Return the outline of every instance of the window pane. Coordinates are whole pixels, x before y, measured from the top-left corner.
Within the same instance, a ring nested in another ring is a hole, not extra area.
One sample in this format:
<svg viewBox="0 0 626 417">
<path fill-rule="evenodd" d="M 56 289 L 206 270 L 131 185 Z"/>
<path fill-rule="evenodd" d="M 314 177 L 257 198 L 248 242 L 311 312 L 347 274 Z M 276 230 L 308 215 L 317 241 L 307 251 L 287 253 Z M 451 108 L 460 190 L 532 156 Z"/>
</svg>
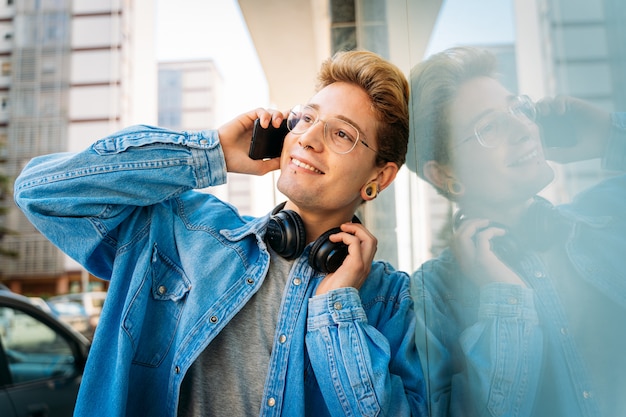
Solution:
<svg viewBox="0 0 626 417">
<path fill-rule="evenodd" d="M 14 383 L 19 383 L 62 376 L 71 375 L 75 370 L 73 353 L 68 342 L 51 328 L 29 315 L 21 311 L 6 307 L 0 307 L 0 338 L 6 354 L 10 372 Z"/>
</svg>

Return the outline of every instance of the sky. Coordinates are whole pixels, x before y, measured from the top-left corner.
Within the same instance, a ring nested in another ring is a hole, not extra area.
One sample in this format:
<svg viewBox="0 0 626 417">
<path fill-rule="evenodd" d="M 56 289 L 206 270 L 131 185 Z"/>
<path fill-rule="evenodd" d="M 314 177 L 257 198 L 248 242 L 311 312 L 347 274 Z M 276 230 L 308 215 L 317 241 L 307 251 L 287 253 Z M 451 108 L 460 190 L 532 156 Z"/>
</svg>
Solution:
<svg viewBox="0 0 626 417">
<path fill-rule="evenodd" d="M 261 106 L 266 106 L 269 99 L 267 85 L 262 69 L 236 0 L 157 0 L 156 40 L 156 52 L 158 61 L 212 59 L 220 71 L 224 80 L 225 107 L 221 113 L 226 121 L 246 111 Z"/>
<path fill-rule="evenodd" d="M 157 0 L 156 40 L 157 57 L 160 61 L 210 59 L 214 60 L 224 79 L 224 107 L 221 113 L 226 121 L 252 108 L 266 106 L 269 100 L 267 84 L 255 50 L 236 0 Z M 514 38 L 512 0 L 445 0 L 427 54 L 455 45 L 461 42 L 485 44 L 512 42 Z"/>
<path fill-rule="evenodd" d="M 427 51 L 427 55 L 461 43 L 470 44 L 492 44 L 511 43 L 515 41 L 513 7 L 513 0 L 445 0 Z"/>
</svg>

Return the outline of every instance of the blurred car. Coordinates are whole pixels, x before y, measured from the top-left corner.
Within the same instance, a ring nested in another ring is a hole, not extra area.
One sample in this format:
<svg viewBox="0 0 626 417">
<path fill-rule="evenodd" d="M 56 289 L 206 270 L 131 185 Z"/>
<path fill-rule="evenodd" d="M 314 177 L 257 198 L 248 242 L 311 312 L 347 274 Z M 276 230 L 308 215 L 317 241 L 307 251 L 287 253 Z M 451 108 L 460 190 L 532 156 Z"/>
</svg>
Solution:
<svg viewBox="0 0 626 417">
<path fill-rule="evenodd" d="M 54 308 L 57 303 L 71 303 L 80 305 L 84 310 L 89 318 L 89 323 L 91 327 L 91 331 L 95 330 L 99 320 L 100 316 L 106 297 L 107 292 L 99 291 L 94 291 L 90 292 L 74 293 L 55 296 L 48 299 L 47 301 L 50 306 Z"/>
<path fill-rule="evenodd" d="M 52 310 L 45 300 L 41 297 L 29 296 L 30 301 L 35 305 L 48 313 L 52 313 Z M 8 290 L 10 289 L 8 288 L 3 288 Z"/>
<path fill-rule="evenodd" d="M 46 303 L 50 312 L 62 321 L 66 323 L 89 339 L 93 339 L 94 328 L 91 323 L 91 320 L 85 309 L 80 304 L 72 302 L 64 302 L 61 301 L 53 303 Z"/>
<path fill-rule="evenodd" d="M 47 416 L 51 417 L 72 416 L 78 390 L 90 346 L 89 340 L 53 315 L 43 310 L 26 297 L 0 288 L 0 409 L 3 417 Z"/>
</svg>

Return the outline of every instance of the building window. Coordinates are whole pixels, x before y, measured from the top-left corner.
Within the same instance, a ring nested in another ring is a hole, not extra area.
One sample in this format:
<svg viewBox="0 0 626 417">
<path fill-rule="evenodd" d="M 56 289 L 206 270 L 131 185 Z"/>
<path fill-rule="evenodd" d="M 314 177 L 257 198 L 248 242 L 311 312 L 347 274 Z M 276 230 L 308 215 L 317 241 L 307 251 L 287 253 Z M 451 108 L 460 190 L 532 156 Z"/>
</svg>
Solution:
<svg viewBox="0 0 626 417">
<path fill-rule="evenodd" d="M 1 75 L 4 76 L 10 76 L 11 74 L 11 62 L 7 62 L 9 61 L 5 62 L 2 62 L 1 67 Z"/>
<path fill-rule="evenodd" d="M 357 48 L 356 23 L 356 9 L 354 0 L 331 0 L 331 44 L 332 53 L 339 51 L 353 50 Z"/>
</svg>

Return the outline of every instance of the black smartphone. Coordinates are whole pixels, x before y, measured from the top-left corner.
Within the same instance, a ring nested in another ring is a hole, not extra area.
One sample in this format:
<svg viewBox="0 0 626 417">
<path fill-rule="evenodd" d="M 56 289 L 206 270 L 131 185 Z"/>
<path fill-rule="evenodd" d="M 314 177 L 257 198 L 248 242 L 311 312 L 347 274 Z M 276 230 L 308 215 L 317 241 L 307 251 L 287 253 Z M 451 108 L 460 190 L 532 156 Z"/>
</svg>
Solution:
<svg viewBox="0 0 626 417">
<path fill-rule="evenodd" d="M 256 160 L 280 157 L 285 137 L 289 131 L 287 127 L 287 120 L 283 120 L 279 128 L 275 128 L 271 123 L 268 128 L 263 128 L 260 124 L 260 120 L 256 119 L 254 124 L 251 143 L 249 150 L 249 157 Z"/>
<path fill-rule="evenodd" d="M 551 115 L 542 117 L 540 116 L 537 117 L 537 124 L 539 127 L 541 138 L 544 148 L 564 148 L 571 147 L 577 144 L 578 140 L 578 136 L 571 119 L 571 116 L 563 115 Z"/>
</svg>

